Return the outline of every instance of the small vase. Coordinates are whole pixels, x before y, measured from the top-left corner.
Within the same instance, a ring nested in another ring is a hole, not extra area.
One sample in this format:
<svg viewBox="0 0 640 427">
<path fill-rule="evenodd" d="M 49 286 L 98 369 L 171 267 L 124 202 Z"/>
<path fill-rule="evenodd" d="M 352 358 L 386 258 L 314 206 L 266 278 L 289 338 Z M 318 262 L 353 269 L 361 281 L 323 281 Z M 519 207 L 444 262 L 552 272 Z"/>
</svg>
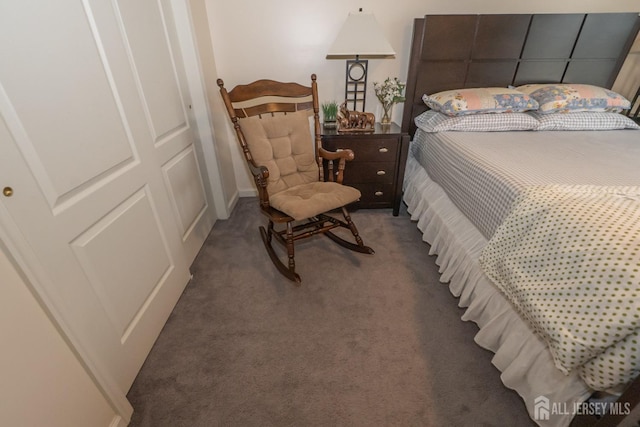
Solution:
<svg viewBox="0 0 640 427">
<path fill-rule="evenodd" d="M 381 125 L 389 125 L 391 124 L 391 120 L 393 107 L 393 103 L 388 103 L 390 104 L 384 104 L 382 105 L 383 109 L 383 115 L 380 121 Z"/>
</svg>

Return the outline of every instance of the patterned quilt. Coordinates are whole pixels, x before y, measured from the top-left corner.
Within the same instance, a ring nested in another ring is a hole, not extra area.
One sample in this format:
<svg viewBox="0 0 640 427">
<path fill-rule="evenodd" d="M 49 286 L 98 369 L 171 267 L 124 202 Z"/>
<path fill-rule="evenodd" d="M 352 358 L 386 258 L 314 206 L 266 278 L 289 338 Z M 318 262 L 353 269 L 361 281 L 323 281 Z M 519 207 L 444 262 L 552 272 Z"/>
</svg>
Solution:
<svg viewBox="0 0 640 427">
<path fill-rule="evenodd" d="M 525 189 L 516 199 L 509 214 L 483 250 L 480 263 L 487 276 L 502 290 L 548 345 L 558 369 L 566 373 L 578 369 L 585 382 L 594 389 L 603 390 L 628 382 L 640 374 L 640 188 L 556 185 L 546 185 Z"/>
</svg>

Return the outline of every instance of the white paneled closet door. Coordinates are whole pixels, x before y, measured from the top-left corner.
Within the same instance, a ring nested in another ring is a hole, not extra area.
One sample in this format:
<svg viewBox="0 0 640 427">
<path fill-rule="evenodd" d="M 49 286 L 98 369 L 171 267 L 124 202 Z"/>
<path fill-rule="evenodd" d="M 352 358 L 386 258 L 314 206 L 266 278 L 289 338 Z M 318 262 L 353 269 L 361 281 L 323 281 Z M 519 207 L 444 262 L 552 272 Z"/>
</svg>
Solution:
<svg viewBox="0 0 640 427">
<path fill-rule="evenodd" d="M 188 268 L 211 228 L 215 217 L 204 187 L 189 119 L 189 104 L 170 6 L 166 0 L 19 0 L 0 5 L 0 114 L 0 189 L 0 225 L 36 279 L 40 297 L 98 367 L 116 381 L 123 393 L 128 390 L 190 276 Z"/>
</svg>

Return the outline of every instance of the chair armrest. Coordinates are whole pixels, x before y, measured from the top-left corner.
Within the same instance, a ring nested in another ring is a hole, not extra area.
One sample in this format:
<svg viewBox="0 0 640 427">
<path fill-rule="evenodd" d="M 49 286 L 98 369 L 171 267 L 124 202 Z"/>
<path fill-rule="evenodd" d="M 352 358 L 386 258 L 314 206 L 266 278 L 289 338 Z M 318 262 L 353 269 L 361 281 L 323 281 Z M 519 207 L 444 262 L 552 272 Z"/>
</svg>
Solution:
<svg viewBox="0 0 640 427">
<path fill-rule="evenodd" d="M 255 178 L 265 182 L 266 183 L 269 176 L 269 170 L 264 166 L 260 166 L 256 165 L 253 161 L 249 161 L 248 164 L 250 171 L 254 177 Z"/>
<path fill-rule="evenodd" d="M 269 195 L 267 191 L 269 172 L 268 168 L 264 166 L 260 166 L 256 165 L 252 158 L 248 157 L 247 160 L 247 164 L 252 174 L 257 187 L 258 195 L 262 209 L 269 210 Z"/>
<path fill-rule="evenodd" d="M 328 178 L 330 182 L 334 180 L 334 170 L 333 161 L 338 160 L 338 168 L 335 178 L 335 182 L 342 184 L 346 162 L 353 160 L 355 156 L 352 150 L 348 149 L 333 152 L 320 147 L 318 151 L 319 157 L 328 160 Z"/>
<path fill-rule="evenodd" d="M 343 159 L 346 161 L 350 161 L 354 159 L 354 154 L 352 150 L 348 149 L 343 149 L 339 151 L 329 151 L 321 147 L 319 149 L 319 156 L 327 160 L 338 160 Z"/>
<path fill-rule="evenodd" d="M 268 182 L 269 172 L 268 168 L 264 166 L 260 166 L 256 165 L 256 164 L 252 158 L 248 157 L 247 160 L 247 164 L 253 177 L 255 181 L 259 191 L 262 189 L 266 189 Z"/>
</svg>

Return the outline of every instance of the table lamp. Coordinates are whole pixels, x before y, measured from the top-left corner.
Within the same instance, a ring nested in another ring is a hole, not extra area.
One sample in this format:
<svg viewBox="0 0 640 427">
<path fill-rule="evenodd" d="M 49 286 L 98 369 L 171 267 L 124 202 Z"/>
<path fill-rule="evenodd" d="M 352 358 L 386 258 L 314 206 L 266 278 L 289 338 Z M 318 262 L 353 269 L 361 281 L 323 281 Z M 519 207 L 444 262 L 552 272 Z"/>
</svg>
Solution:
<svg viewBox="0 0 640 427">
<path fill-rule="evenodd" d="M 360 57 L 375 58 L 386 58 L 395 56 L 395 52 L 387 40 L 380 26 L 372 13 L 364 13 L 361 7 L 358 12 L 349 13 L 347 18 L 326 56 L 327 59 L 346 59 L 345 99 L 348 108 L 356 112 L 359 108 L 364 111 L 366 99 L 366 91 L 368 60 Z"/>
</svg>

